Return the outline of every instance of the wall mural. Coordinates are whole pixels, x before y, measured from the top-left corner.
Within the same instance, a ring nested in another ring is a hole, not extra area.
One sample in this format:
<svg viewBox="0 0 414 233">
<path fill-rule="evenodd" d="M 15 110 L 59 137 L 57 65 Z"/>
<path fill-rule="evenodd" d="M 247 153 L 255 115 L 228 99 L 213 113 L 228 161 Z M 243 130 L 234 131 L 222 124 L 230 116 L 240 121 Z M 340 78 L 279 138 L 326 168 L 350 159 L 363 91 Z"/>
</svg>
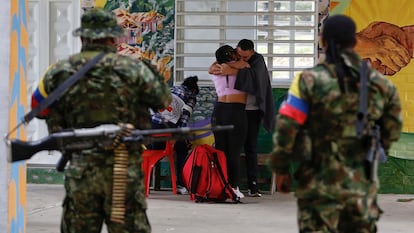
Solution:
<svg viewBox="0 0 414 233">
<path fill-rule="evenodd" d="M 85 9 L 92 7 L 100 7 L 113 12 L 116 16 L 119 24 L 126 30 L 126 35 L 118 40 L 118 53 L 127 55 L 137 59 L 145 60 L 153 64 L 168 83 L 172 84 L 173 79 L 174 33 L 174 0 L 101 0 L 87 1 L 83 0 L 82 7 Z"/>
<path fill-rule="evenodd" d="M 11 10 L 11 14 L 10 24 L 11 28 L 10 35 L 10 71 L 9 78 L 11 95 L 9 101 L 9 130 L 17 125 L 18 121 L 24 117 L 27 99 L 26 85 L 27 73 L 28 36 L 27 29 L 27 1 L 10 1 Z M 22 161 L 9 164 L 8 193 L 8 229 L 1 229 L 0 231 L 11 232 L 26 232 L 26 224 L 25 220 L 26 212 L 26 162 Z M 10 135 L 10 138 L 17 138 L 22 140 L 26 139 L 24 127 L 19 127 L 15 132 Z"/>
<path fill-rule="evenodd" d="M 404 121 L 403 132 L 414 132 L 414 122 L 406 119 L 414 115 L 414 102 L 411 97 L 414 90 L 414 85 L 406 85 L 412 82 L 410 78 L 414 75 L 414 63 L 411 61 L 414 56 L 414 20 L 409 9 L 413 9 L 414 3 L 412 0 L 407 0 L 399 1 L 397 5 L 391 1 L 386 1 L 368 0 L 364 1 L 348 0 L 319 0 L 325 4 L 328 5 L 330 14 L 344 14 L 353 18 L 357 25 L 357 43 L 355 50 L 362 58 L 370 60 L 373 67 L 391 79 L 397 86 L 399 91 L 402 104 Z"/>
<path fill-rule="evenodd" d="M 394 75 L 404 67 L 408 65 L 413 55 L 414 33 L 414 25 L 404 26 L 399 26 L 392 23 L 381 21 L 372 21 L 364 28 L 357 32 L 357 43 L 355 50 L 359 53 L 361 57 L 370 61 L 373 67 L 385 75 L 392 76 Z M 351 1 L 347 0 L 343 1 L 331 1 L 329 6 L 329 0 L 319 0 L 320 11 L 319 11 L 321 26 L 328 15 L 324 13 L 331 8 L 331 14 L 337 14 L 339 13 L 346 14 L 347 9 L 350 5 Z"/>
</svg>

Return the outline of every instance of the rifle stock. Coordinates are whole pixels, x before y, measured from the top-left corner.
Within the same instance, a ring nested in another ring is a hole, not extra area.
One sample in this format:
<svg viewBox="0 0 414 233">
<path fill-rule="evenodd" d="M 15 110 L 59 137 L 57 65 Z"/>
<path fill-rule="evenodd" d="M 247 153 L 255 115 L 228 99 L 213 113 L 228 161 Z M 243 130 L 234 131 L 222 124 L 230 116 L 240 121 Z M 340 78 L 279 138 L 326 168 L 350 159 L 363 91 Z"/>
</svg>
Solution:
<svg viewBox="0 0 414 233">
<path fill-rule="evenodd" d="M 59 149 L 58 145 L 57 140 L 56 138 L 48 138 L 37 141 L 34 141 L 28 142 L 20 140 L 13 140 L 11 141 L 9 146 L 8 147 L 8 161 L 11 162 L 29 159 L 33 156 L 32 155 L 38 152 L 45 150 L 55 150 Z"/>
<path fill-rule="evenodd" d="M 8 149 L 8 161 L 12 162 L 29 159 L 38 152 L 47 150 L 70 151 L 88 149 L 95 147 L 104 147 L 112 144 L 116 135 L 121 129 L 121 127 L 116 125 L 103 125 L 92 128 L 87 128 L 68 130 L 51 134 L 41 139 L 34 141 L 25 141 L 17 139 L 12 139 L 4 138 Z M 232 125 L 225 125 L 223 126 L 214 126 L 209 128 L 203 127 L 189 127 L 173 128 L 159 129 L 137 130 L 132 130 L 131 136 L 126 137 L 122 137 L 122 141 L 126 143 L 141 143 L 145 140 L 151 141 L 160 140 L 167 140 L 170 138 L 190 138 L 195 132 L 202 131 L 210 131 L 230 130 L 235 127 Z M 158 134 L 170 134 L 170 137 L 162 137 L 152 138 L 152 136 Z"/>
</svg>

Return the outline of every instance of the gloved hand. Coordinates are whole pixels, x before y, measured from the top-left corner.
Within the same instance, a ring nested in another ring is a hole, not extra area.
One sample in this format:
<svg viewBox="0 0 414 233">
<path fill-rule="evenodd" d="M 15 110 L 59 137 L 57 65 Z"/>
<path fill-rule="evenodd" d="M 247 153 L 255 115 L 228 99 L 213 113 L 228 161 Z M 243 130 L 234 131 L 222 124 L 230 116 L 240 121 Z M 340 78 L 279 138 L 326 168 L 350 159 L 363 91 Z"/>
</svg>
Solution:
<svg viewBox="0 0 414 233">
<path fill-rule="evenodd" d="M 277 174 L 276 177 L 276 183 L 277 191 L 283 193 L 289 193 L 291 188 L 291 178 L 290 174 Z"/>
</svg>

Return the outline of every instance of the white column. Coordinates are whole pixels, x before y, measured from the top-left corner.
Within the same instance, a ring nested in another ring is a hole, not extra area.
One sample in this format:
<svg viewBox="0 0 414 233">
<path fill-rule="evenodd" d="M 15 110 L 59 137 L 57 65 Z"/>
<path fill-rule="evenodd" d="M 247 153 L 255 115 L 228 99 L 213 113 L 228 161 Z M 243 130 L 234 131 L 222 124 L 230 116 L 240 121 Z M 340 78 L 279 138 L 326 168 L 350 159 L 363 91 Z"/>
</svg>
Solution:
<svg viewBox="0 0 414 233">
<path fill-rule="evenodd" d="M 0 122 L 0 132 L 3 134 L 8 131 L 9 105 L 8 107 L 9 99 L 9 65 L 10 33 L 10 1 L 3 1 L 0 10 L 0 33 L 0 40 L 2 45 L 0 47 L 0 72 L 1 76 L 0 87 L 0 119 L 2 119 Z M 7 184 L 8 176 L 8 164 L 6 158 L 6 149 L 5 145 L 2 141 L 0 144 L 0 190 L 2 190 L 0 196 L 0 226 L 1 232 L 8 227 L 7 216 L 8 218 L 8 191 L 7 193 L 8 188 Z"/>
<path fill-rule="evenodd" d="M 9 64 L 5 71 L 1 73 L 1 78 L 6 79 L 1 83 L 10 85 L 2 88 L 1 96 L 6 93 L 1 104 L 7 103 L 1 109 L 4 113 L 3 121 L 6 125 L 1 128 L 6 130 L 2 134 L 8 133 L 9 129 L 15 128 L 20 120 L 22 119 L 27 108 L 26 93 L 28 41 L 27 26 L 27 1 L 23 1 L 9 0 L 8 7 L 0 9 L 3 14 L 8 16 L 2 25 L 9 25 L 10 28 L 5 29 L 1 36 L 8 36 L 2 39 L 9 41 L 1 47 L 7 50 L 0 59 L 9 59 Z M 26 215 L 26 161 L 21 161 L 10 164 L 6 162 L 6 188 L 4 193 L 7 198 L 7 214 L 5 215 L 7 219 L 7 226 L 0 230 L 9 233 L 26 232 L 25 213 Z M 20 127 L 10 135 L 11 138 L 26 139 L 25 131 L 24 127 Z M 3 149 L 3 153 L 1 158 L 5 158 L 7 152 Z M 5 143 L 0 143 L 2 147 Z"/>
</svg>

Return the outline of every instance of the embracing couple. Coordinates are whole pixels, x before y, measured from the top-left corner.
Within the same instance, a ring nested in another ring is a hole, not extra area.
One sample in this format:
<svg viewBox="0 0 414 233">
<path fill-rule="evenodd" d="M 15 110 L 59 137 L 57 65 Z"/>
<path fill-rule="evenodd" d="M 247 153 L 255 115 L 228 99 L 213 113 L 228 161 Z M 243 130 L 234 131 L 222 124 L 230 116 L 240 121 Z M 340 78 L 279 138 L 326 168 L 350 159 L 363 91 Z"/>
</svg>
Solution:
<svg viewBox="0 0 414 233">
<path fill-rule="evenodd" d="M 243 149 L 246 156 L 246 167 L 248 186 L 248 191 L 247 195 L 259 197 L 261 196 L 257 182 L 257 172 L 258 168 L 257 159 L 257 142 L 260 124 L 269 132 L 273 132 L 274 124 L 275 111 L 270 78 L 263 56 L 255 51 L 253 41 L 247 39 L 243 39 L 238 42 L 236 49 L 228 45 L 224 45 L 215 51 L 216 61 L 209 67 L 209 73 L 213 75 L 213 80 L 218 98 L 212 117 L 212 125 L 225 125 L 230 124 L 234 125 L 234 130 L 214 132 L 215 140 L 215 147 L 225 152 L 227 160 L 229 183 L 233 187 L 240 198 L 245 197 L 238 188 L 240 180 L 239 174 L 240 164 L 240 154 Z"/>
</svg>

